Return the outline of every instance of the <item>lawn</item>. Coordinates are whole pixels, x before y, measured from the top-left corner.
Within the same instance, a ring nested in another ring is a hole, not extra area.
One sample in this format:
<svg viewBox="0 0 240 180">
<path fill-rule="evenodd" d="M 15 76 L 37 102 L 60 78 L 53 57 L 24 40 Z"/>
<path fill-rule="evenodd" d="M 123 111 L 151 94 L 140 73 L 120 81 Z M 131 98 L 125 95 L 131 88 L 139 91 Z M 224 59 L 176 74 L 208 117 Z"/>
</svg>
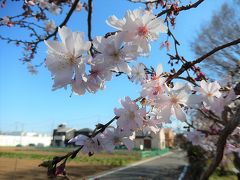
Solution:
<svg viewBox="0 0 240 180">
<path fill-rule="evenodd" d="M 63 155 L 70 151 L 74 149 L 63 149 L 55 148 L 57 149 L 49 148 L 32 148 L 0 147 L 0 179 L 22 179 L 31 180 L 29 179 L 43 180 L 47 179 L 46 174 L 46 169 L 42 167 L 37 167 L 43 160 L 48 160 L 57 155 Z M 121 166 L 124 166 L 130 163 L 140 160 L 140 156 L 138 152 L 132 151 L 122 150 L 118 150 L 113 153 L 102 153 L 89 157 L 85 154 L 79 154 L 79 156 L 72 160 L 68 161 L 67 171 L 71 179 L 77 179 L 81 178 L 114 168 Z"/>
</svg>

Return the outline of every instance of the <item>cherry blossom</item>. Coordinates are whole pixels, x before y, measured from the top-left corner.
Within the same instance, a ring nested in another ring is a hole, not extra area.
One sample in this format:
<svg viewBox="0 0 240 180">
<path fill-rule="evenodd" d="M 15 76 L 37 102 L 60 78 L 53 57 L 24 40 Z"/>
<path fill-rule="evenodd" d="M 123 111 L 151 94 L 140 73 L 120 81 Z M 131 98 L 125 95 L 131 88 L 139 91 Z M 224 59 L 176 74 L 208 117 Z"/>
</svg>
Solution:
<svg viewBox="0 0 240 180">
<path fill-rule="evenodd" d="M 52 2 L 52 3 L 48 5 L 48 9 L 52 14 L 56 15 L 60 14 L 61 10 L 61 8 L 59 6 Z"/>
<path fill-rule="evenodd" d="M 155 134 L 161 129 L 159 128 L 161 125 L 161 121 L 157 119 L 153 118 L 155 119 L 151 119 L 149 116 L 147 119 L 143 121 L 143 132 L 149 132 L 147 131 L 154 132 Z"/>
<path fill-rule="evenodd" d="M 221 97 L 217 98 L 215 98 L 214 103 L 211 103 L 210 108 L 211 111 L 218 116 L 221 117 L 223 111 L 225 106 L 229 105 L 232 101 L 238 97 L 235 93 L 233 89 L 231 89 L 229 93 L 228 92 L 227 96 L 224 97 L 222 93 Z"/>
<path fill-rule="evenodd" d="M 131 81 L 138 83 L 138 82 L 142 83 L 145 79 L 146 80 L 147 75 L 146 74 L 145 69 L 145 65 L 141 63 L 140 63 L 136 64 L 136 65 L 132 67 L 131 75 L 130 80 L 131 78 Z"/>
<path fill-rule="evenodd" d="M 75 10 L 77 11 L 81 11 L 83 7 L 83 5 L 80 1 L 77 5 Z"/>
<path fill-rule="evenodd" d="M 87 75 L 82 77 L 80 76 L 76 76 L 72 81 L 72 91 L 77 94 L 80 95 L 86 94 L 85 93 L 86 91 L 90 93 L 94 93 L 99 89 L 103 89 L 104 87 L 104 86 L 103 82 L 99 81 L 95 77 L 90 75 Z"/>
<path fill-rule="evenodd" d="M 5 24 L 9 27 L 13 26 L 13 23 L 8 16 L 6 16 L 2 18 L 1 22 Z"/>
<path fill-rule="evenodd" d="M 136 10 L 132 11 L 128 10 L 125 15 L 123 19 L 119 19 L 115 16 L 108 17 L 107 24 L 115 28 L 120 31 L 126 32 L 127 34 L 125 37 L 125 41 L 128 42 L 132 42 L 137 45 L 138 45 L 140 51 L 142 55 L 148 55 L 150 51 L 151 46 L 150 48 L 149 42 L 155 40 L 159 39 L 159 33 L 165 33 L 167 32 L 167 28 L 163 23 L 163 22 L 160 18 L 156 18 L 151 12 L 147 11 L 140 10 Z"/>
<path fill-rule="evenodd" d="M 202 145 L 204 138 L 205 140 L 205 135 L 199 131 L 191 131 L 193 132 L 188 132 L 187 135 L 187 139 L 194 145 Z"/>
<path fill-rule="evenodd" d="M 162 108 L 161 113 L 163 118 L 167 121 L 169 120 L 171 115 L 174 114 L 175 117 L 179 120 L 184 121 L 186 120 L 186 116 L 181 106 L 186 106 L 188 101 L 188 94 L 185 89 L 182 88 L 182 86 L 179 86 L 177 90 L 177 88 L 168 88 L 166 85 L 166 94 L 162 94 L 158 95 L 156 100 L 155 101 L 156 104 L 154 105 L 158 106 L 158 103 Z"/>
<path fill-rule="evenodd" d="M 40 8 L 41 7 L 43 9 L 47 8 L 51 5 L 50 4 L 47 0 L 37 0 L 37 2 Z"/>
<path fill-rule="evenodd" d="M 51 21 L 46 21 L 45 24 L 45 29 L 48 33 L 51 32 L 55 31 L 56 27 L 55 23 L 52 19 Z"/>
<path fill-rule="evenodd" d="M 61 88 L 62 87 L 66 87 L 67 85 L 72 83 L 73 76 L 74 77 L 77 73 L 82 79 L 85 74 L 85 67 L 84 63 L 87 62 L 87 58 L 82 57 L 83 53 L 88 51 L 91 45 L 90 42 L 84 42 L 84 34 L 79 32 L 71 32 L 67 27 L 63 27 L 58 29 L 59 33 L 62 43 L 60 43 L 56 41 L 45 41 L 45 42 L 48 47 L 48 55 L 46 60 L 46 64 L 48 68 L 51 72 L 54 79 L 54 82 L 53 89 Z"/>
<path fill-rule="evenodd" d="M 29 62 L 27 66 L 28 70 L 31 74 L 36 75 L 38 72 L 34 66 L 33 67 L 32 63 Z"/>
<path fill-rule="evenodd" d="M 152 78 L 143 82 L 142 87 L 141 96 L 148 98 L 149 98 L 149 101 L 154 101 L 154 99 L 156 96 L 156 95 L 164 93 L 165 89 L 165 85 L 166 78 L 162 76 L 163 71 L 163 67 L 162 64 L 159 64 L 156 69 L 156 71 L 155 75 L 152 76 Z"/>
<path fill-rule="evenodd" d="M 151 79 L 146 81 L 142 84 L 142 87 L 141 96 L 149 98 L 150 101 L 154 100 L 156 95 L 161 94 L 165 91 L 164 84 L 166 80 L 166 78 L 164 77 L 159 77 L 155 76 Z"/>
<path fill-rule="evenodd" d="M 118 128 L 110 127 L 106 129 L 103 134 L 104 136 L 104 138 L 102 140 L 102 145 L 105 150 L 110 151 L 110 152 L 114 150 L 115 146 L 121 145 L 124 144 L 130 151 L 134 146 L 134 142 L 129 138 L 132 134 L 133 133 L 129 131 L 125 131 Z"/>
<path fill-rule="evenodd" d="M 197 87 L 195 88 L 198 93 L 200 93 L 200 95 L 204 102 L 208 104 L 209 105 L 213 104 L 215 100 L 215 98 L 219 98 L 221 95 L 221 94 L 219 90 L 221 87 L 216 81 L 211 83 L 207 83 L 206 81 L 202 80 L 200 83 L 200 87 Z"/>
<path fill-rule="evenodd" d="M 144 117 L 146 114 L 145 108 L 143 108 L 139 109 L 138 105 L 127 96 L 126 98 L 125 96 L 125 100 L 121 100 L 121 105 L 122 103 L 123 108 L 116 108 L 114 109 L 115 115 L 119 117 L 117 121 L 117 125 L 122 129 L 128 131 L 133 131 L 143 127 L 143 123 Z"/>
<path fill-rule="evenodd" d="M 102 139 L 101 138 L 96 136 L 93 138 L 88 137 L 88 136 L 83 135 L 79 135 L 70 140 L 69 141 L 68 143 L 75 143 L 75 145 L 82 146 L 83 146 L 82 151 L 84 153 L 88 153 L 90 155 L 95 154 L 93 153 L 98 152 L 102 150 L 102 147 L 98 139 Z M 101 136 L 100 134 L 99 136 Z"/>
<path fill-rule="evenodd" d="M 118 33 L 117 35 L 111 36 L 107 38 L 101 37 L 96 37 L 96 38 L 93 43 L 94 46 L 99 53 L 96 55 L 95 60 L 96 62 L 103 63 L 103 62 L 109 66 L 113 70 L 117 72 L 123 72 L 130 75 L 131 69 L 128 65 L 127 62 L 131 61 L 137 58 L 138 53 L 137 52 L 137 46 L 133 45 L 131 45 L 123 44 L 123 38 L 124 34 L 122 33 Z"/>
<path fill-rule="evenodd" d="M 31 0 L 29 1 L 24 1 L 29 5 L 34 6 L 35 5 L 35 1 L 33 0 L 34 1 Z"/>
</svg>

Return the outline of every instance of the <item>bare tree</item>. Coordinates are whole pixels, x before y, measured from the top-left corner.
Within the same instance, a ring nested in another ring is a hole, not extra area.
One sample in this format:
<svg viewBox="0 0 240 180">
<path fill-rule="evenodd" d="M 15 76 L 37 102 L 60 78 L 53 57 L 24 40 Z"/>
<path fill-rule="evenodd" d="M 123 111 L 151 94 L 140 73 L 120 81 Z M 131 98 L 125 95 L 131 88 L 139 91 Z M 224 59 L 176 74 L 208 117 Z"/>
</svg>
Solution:
<svg viewBox="0 0 240 180">
<path fill-rule="evenodd" d="M 219 46 L 217 45 L 223 44 L 239 37 L 240 37 L 240 17 L 239 13 L 240 9 L 240 0 L 233 0 L 222 5 L 221 9 L 218 10 L 213 16 L 210 22 L 202 27 L 201 32 L 192 44 L 193 50 L 197 56 L 203 55 L 214 47 Z M 235 45 L 237 46 L 232 46 L 222 50 L 208 58 L 207 60 L 202 63 L 202 67 L 206 68 L 207 70 L 211 70 L 211 76 L 212 78 L 217 77 L 223 77 L 228 75 L 229 80 L 233 83 L 239 81 L 240 77 L 240 45 Z M 214 73 L 214 76 L 212 76 L 212 73 Z"/>
</svg>

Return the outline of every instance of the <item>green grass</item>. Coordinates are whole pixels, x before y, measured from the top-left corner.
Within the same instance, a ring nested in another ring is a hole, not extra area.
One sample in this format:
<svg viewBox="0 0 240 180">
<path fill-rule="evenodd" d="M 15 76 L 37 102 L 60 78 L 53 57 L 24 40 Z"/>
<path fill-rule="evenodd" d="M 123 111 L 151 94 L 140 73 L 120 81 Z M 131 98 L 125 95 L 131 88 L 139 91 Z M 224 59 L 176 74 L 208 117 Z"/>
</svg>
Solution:
<svg viewBox="0 0 240 180">
<path fill-rule="evenodd" d="M 236 176 L 235 172 L 232 171 L 234 167 L 234 166 L 233 162 L 229 159 L 228 159 L 225 164 L 225 167 L 224 165 L 226 175 L 224 175 L 220 176 L 221 172 L 220 173 L 220 168 L 218 167 L 215 171 L 212 176 L 210 176 L 209 180 L 238 180 L 237 176 Z"/>
<path fill-rule="evenodd" d="M 237 180 L 237 176 L 233 175 L 222 176 L 218 176 L 218 175 L 214 173 L 209 179 L 210 180 Z"/>
<path fill-rule="evenodd" d="M 74 159 L 69 160 L 74 162 L 91 164 L 102 165 L 121 166 L 123 166 L 135 161 L 137 161 L 141 158 L 136 153 L 134 154 L 127 154 L 122 152 L 118 152 L 115 154 L 99 154 L 89 157 L 86 155 L 81 154 Z M 25 159 L 31 159 L 48 160 L 52 159 L 54 157 L 53 155 L 43 154 L 37 154 L 33 152 L 35 151 L 28 151 L 28 153 L 24 152 L 0 152 L 0 157 L 12 158 Z"/>
<path fill-rule="evenodd" d="M 164 150 L 142 151 L 136 151 L 120 150 L 116 150 L 112 153 L 102 152 L 94 155 L 90 157 L 86 154 L 79 153 L 77 157 L 73 159 L 69 159 L 69 161 L 73 161 L 78 163 L 82 163 L 96 165 L 103 165 L 120 166 L 124 166 L 130 163 L 141 160 L 142 159 L 148 157 L 159 155 L 168 151 L 169 150 Z M 60 156 L 65 155 L 65 154 L 74 150 L 74 148 L 37 148 L 35 147 L 31 148 L 27 148 L 21 147 L 23 148 L 18 148 L 13 151 L 0 151 L 0 157 L 12 158 L 23 159 L 38 159 L 40 162 L 44 160 L 50 160 L 55 156 Z"/>
</svg>

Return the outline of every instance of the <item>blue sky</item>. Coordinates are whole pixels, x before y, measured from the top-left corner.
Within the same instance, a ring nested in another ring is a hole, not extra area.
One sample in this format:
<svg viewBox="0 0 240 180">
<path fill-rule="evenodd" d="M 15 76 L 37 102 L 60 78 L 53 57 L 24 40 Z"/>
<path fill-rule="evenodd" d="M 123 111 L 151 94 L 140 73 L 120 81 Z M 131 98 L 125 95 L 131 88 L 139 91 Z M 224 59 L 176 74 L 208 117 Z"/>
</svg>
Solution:
<svg viewBox="0 0 240 180">
<path fill-rule="evenodd" d="M 50 133 L 60 123 L 65 123 L 69 126 L 77 129 L 87 127 L 93 128 L 95 124 L 99 122 L 103 123 L 106 122 L 114 116 L 113 109 L 119 106 L 119 100 L 125 96 L 129 96 L 133 98 L 139 97 L 140 86 L 132 83 L 127 80 L 126 76 L 116 77 L 110 82 L 106 82 L 106 89 L 103 91 L 99 91 L 95 94 L 88 93 L 83 96 L 78 96 L 74 95 L 70 97 L 71 91 L 62 89 L 55 91 L 51 91 L 52 83 L 50 74 L 44 65 L 40 67 L 38 75 L 34 76 L 29 73 L 24 65 L 18 60 L 22 53 L 22 49 L 1 41 L 0 46 L 0 131 L 11 131 L 20 130 Z M 178 16 L 176 28 L 173 31 L 175 35 L 181 44 L 179 51 L 181 55 L 188 59 L 193 59 L 194 55 L 191 51 L 190 44 L 200 31 L 200 27 L 208 22 L 213 12 L 218 9 L 226 0 L 207 0 L 198 7 L 198 8 L 183 12 Z M 103 35 L 107 32 L 114 30 L 104 22 L 109 16 L 114 14 L 119 18 L 123 17 L 126 10 L 130 9 L 132 10 L 142 6 L 139 4 L 132 4 L 124 0 L 113 0 L 115 1 L 104 0 L 98 1 L 93 1 L 94 6 L 93 13 L 93 37 L 97 35 Z M 157 64 L 162 63 L 166 71 L 169 69 L 167 64 L 168 58 L 165 50 L 159 50 L 160 43 L 167 38 L 162 35 L 159 41 L 152 43 L 152 50 L 151 55 L 147 58 L 139 58 L 140 61 L 152 66 L 156 67 Z M 84 31 L 86 35 L 87 26 L 86 17 L 86 12 L 82 11 L 73 15 L 68 24 L 73 31 Z M 14 12 L 19 11 L 19 3 L 13 3 L 9 1 L 7 7 L 0 10 L 0 17 L 10 15 Z M 14 31 L 9 28 L 0 28 L 0 34 L 18 37 L 26 36 L 26 33 L 19 31 Z M 46 56 L 46 48 L 43 43 L 38 50 L 38 54 L 34 60 L 33 64 L 40 64 Z M 63 20 L 62 16 L 52 16 L 58 25 Z"/>
</svg>

